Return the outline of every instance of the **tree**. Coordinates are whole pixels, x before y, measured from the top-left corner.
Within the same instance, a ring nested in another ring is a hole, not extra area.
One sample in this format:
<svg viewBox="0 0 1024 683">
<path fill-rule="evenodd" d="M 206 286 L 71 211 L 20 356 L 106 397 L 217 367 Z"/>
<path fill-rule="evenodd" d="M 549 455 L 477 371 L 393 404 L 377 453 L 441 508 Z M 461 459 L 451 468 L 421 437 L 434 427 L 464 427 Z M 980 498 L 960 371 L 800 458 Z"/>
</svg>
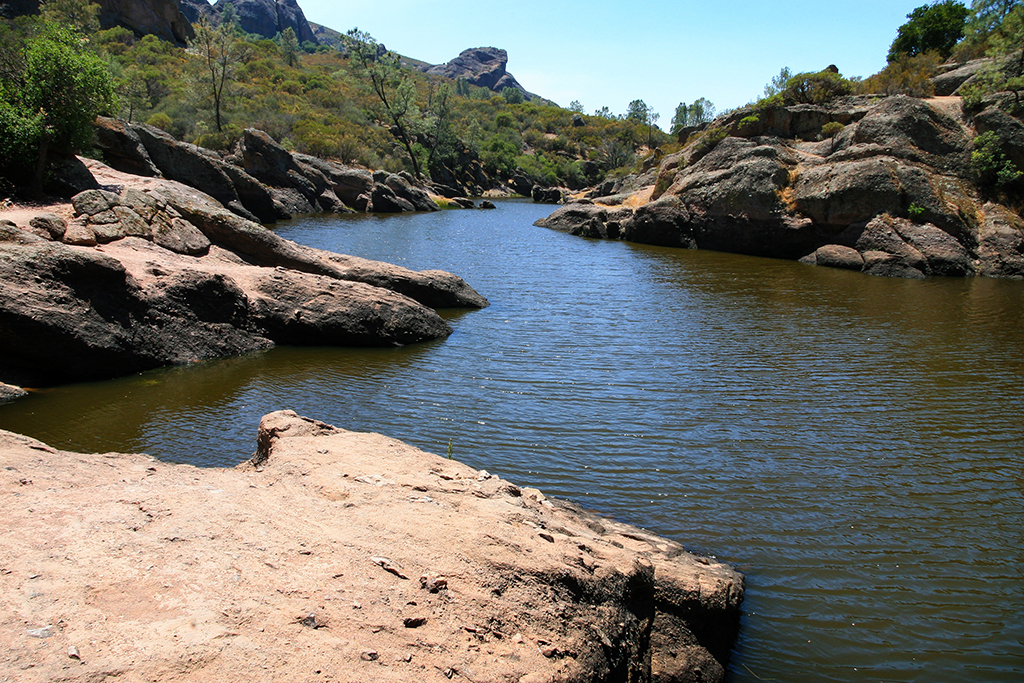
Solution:
<svg viewBox="0 0 1024 683">
<path fill-rule="evenodd" d="M 222 23 L 219 27 L 212 26 L 205 17 L 201 17 L 199 22 L 194 24 L 195 38 L 189 42 L 189 52 L 198 59 L 194 65 L 195 74 L 206 95 L 210 97 L 215 117 L 215 124 L 218 132 L 222 132 L 222 110 L 229 89 L 234 81 L 237 68 L 249 51 L 243 42 L 236 40 L 230 26 Z"/>
<path fill-rule="evenodd" d="M 584 111 L 584 107 L 582 103 L 578 100 L 571 101 L 568 109 L 572 112 L 583 115 Z"/>
<path fill-rule="evenodd" d="M 900 27 L 896 37 L 889 50 L 887 61 L 892 62 L 900 55 L 913 56 L 934 50 L 944 58 L 948 58 L 954 47 L 964 36 L 966 21 L 970 11 L 963 5 L 955 0 L 943 0 L 916 8 L 906 17 L 910 20 Z"/>
<path fill-rule="evenodd" d="M 696 126 L 702 125 L 713 120 L 716 112 L 716 109 L 712 102 L 702 97 L 689 106 L 689 125 Z"/>
<path fill-rule="evenodd" d="M 637 99 L 629 103 L 625 117 L 625 119 L 641 124 L 646 124 L 649 111 L 649 108 L 643 100 Z"/>
<path fill-rule="evenodd" d="M 47 164 L 52 151 L 69 152 L 85 146 L 91 138 L 93 122 L 98 114 L 111 111 L 114 101 L 113 81 L 104 63 L 98 56 L 86 51 L 80 33 L 68 26 L 44 21 L 38 32 L 24 40 L 22 70 L 14 74 L 5 74 L 0 83 L 0 163 L 6 165 L 27 165 L 27 160 L 34 157 L 36 167 L 31 175 L 33 192 L 40 194 Z M 8 168 L 9 173 L 20 170 Z"/>
<path fill-rule="evenodd" d="M 510 86 L 503 88 L 501 94 L 507 104 L 521 104 L 524 100 L 524 94 L 520 89 Z"/>
<path fill-rule="evenodd" d="M 419 112 L 414 100 L 414 87 L 411 79 L 401 68 L 399 55 L 385 49 L 366 32 L 353 28 L 342 38 L 348 54 L 366 76 L 379 104 L 377 112 L 380 117 L 389 121 L 392 126 L 392 132 L 405 148 L 416 178 L 422 177 L 419 161 L 413 149 L 414 128 L 419 118 Z"/>
<path fill-rule="evenodd" d="M 100 9 L 99 5 L 90 3 L 86 0 L 45 0 L 40 6 L 40 13 L 44 21 L 57 25 L 67 25 L 75 28 L 85 34 L 93 33 L 99 29 L 99 15 Z"/>
<path fill-rule="evenodd" d="M 1000 28 L 1008 14 L 1016 7 L 1022 5 L 1021 0 L 976 0 L 971 4 L 970 18 L 968 24 L 968 31 L 975 34 L 986 35 Z"/>
<path fill-rule="evenodd" d="M 300 45 L 294 30 L 288 26 L 278 37 L 278 44 L 282 59 L 288 66 L 293 67 L 297 65 L 299 61 Z"/>
<path fill-rule="evenodd" d="M 768 98 L 780 93 L 785 89 L 786 85 L 793 75 L 790 67 L 783 67 L 780 71 L 778 75 L 774 76 L 770 82 L 764 86 L 764 97 Z"/>
<path fill-rule="evenodd" d="M 689 124 L 689 111 L 688 106 L 685 102 L 681 102 L 677 106 L 670 124 L 670 132 L 673 134 L 678 133 L 681 129 L 686 128 Z"/>
</svg>

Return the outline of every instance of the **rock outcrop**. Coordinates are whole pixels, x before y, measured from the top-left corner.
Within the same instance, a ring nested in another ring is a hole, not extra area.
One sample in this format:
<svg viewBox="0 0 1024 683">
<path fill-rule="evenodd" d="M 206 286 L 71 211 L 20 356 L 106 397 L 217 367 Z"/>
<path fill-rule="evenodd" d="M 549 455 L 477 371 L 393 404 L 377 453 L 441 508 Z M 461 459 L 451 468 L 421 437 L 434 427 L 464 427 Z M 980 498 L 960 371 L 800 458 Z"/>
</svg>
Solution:
<svg viewBox="0 0 1024 683">
<path fill-rule="evenodd" d="M 195 36 L 190 22 L 181 11 L 178 0 L 96 0 L 101 9 L 100 20 L 103 27 L 124 26 L 138 35 L 155 35 L 161 39 L 183 45 L 189 39 Z"/>
<path fill-rule="evenodd" d="M 425 73 L 442 76 L 452 79 L 465 78 L 470 85 L 487 88 L 498 93 L 509 87 L 522 91 L 526 100 L 533 98 L 506 69 L 508 58 L 507 50 L 491 47 L 469 48 L 446 64 L 421 67 Z"/>
<path fill-rule="evenodd" d="M 227 5 L 231 5 L 240 28 L 248 33 L 272 39 L 289 27 L 293 30 L 300 43 L 308 41 L 318 45 L 319 40 L 296 0 L 220 0 L 212 5 L 206 0 L 180 0 L 181 10 L 190 22 L 194 23 L 204 16 L 214 23 L 218 23 Z"/>
<path fill-rule="evenodd" d="M 213 198 L 174 181 L 142 178 L 119 192 L 88 190 L 72 199 L 76 217 L 69 222 L 48 213 L 33 218 L 28 226 L 0 224 L 0 378 L 23 386 L 104 377 L 265 349 L 276 343 L 367 346 L 407 344 L 447 336 L 452 330 L 433 309 L 443 307 L 483 307 L 488 302 L 458 277 L 442 271 L 416 272 L 392 265 L 307 248 L 284 239 L 264 227 L 226 210 Z"/>
<path fill-rule="evenodd" d="M 747 108 L 721 118 L 677 153 L 662 158 L 652 186 L 644 188 L 653 200 L 633 210 L 620 207 L 626 199 L 636 199 L 639 193 L 592 199 L 595 204 L 618 208 L 613 214 L 589 205 L 569 204 L 536 224 L 579 234 L 676 247 L 705 249 L 800 260 L 809 263 L 857 269 L 869 274 L 913 277 L 980 274 L 996 277 L 1024 277 L 1024 224 L 1015 212 L 987 200 L 971 162 L 974 135 L 989 130 L 996 132 L 1002 152 L 1024 169 L 1024 126 L 1017 119 L 991 108 L 966 121 L 957 108 L 903 96 L 879 99 L 847 98 L 829 105 L 804 105 L 756 111 Z M 823 125 L 831 123 L 843 124 L 833 138 L 820 139 Z"/>
<path fill-rule="evenodd" d="M 263 131 L 246 129 L 234 155 L 224 157 L 211 150 L 177 140 L 169 134 L 152 126 L 100 117 L 96 124 L 98 146 L 114 168 L 132 174 L 166 177 L 203 191 L 243 218 L 265 223 L 309 213 L 435 211 L 440 208 L 410 175 L 354 169 L 311 156 L 289 152 Z"/>
<path fill-rule="evenodd" d="M 23 681 L 91 681 L 125 676 L 140 680 L 413 680 L 446 677 L 472 681 L 661 682 L 721 681 L 739 624 L 744 578 L 725 564 L 687 553 L 680 544 L 628 525 L 595 516 L 573 504 L 379 435 L 354 433 L 282 410 L 261 419 L 254 460 L 230 470 L 163 463 L 144 455 L 67 453 L 11 432 L 0 432 L 0 503 L 8 516 L 0 535 L 0 660 Z"/>
</svg>

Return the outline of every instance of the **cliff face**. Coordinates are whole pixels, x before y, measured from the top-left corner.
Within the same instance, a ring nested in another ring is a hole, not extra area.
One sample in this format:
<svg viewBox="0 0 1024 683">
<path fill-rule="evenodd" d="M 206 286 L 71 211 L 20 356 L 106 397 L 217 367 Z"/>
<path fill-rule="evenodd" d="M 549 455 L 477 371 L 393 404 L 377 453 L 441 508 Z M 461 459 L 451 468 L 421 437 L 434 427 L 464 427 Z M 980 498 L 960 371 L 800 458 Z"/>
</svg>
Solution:
<svg viewBox="0 0 1024 683">
<path fill-rule="evenodd" d="M 274 37 L 288 28 L 292 28 L 300 43 L 308 41 L 316 44 L 317 40 L 302 10 L 295 0 L 220 0 L 211 8 L 214 14 L 222 13 L 226 5 L 231 4 L 238 18 L 239 26 L 246 32 L 269 38 Z"/>
<path fill-rule="evenodd" d="M 583 511 L 577 506 L 379 435 L 354 433 L 284 411 L 262 418 L 254 460 L 235 469 L 203 469 L 160 462 L 143 455 L 67 453 L 10 432 L 0 432 L 0 501 L 7 518 L 0 532 L 0 671 L 17 672 L 18 681 L 97 681 L 119 677 L 151 681 L 336 680 L 381 681 L 452 680 L 589 683 L 606 682 L 716 683 L 721 681 L 738 624 L 744 578 L 725 564 L 686 553 L 678 543 Z"/>
<path fill-rule="evenodd" d="M 139 35 L 151 34 L 168 41 L 183 44 L 194 35 L 189 21 L 182 13 L 177 0 L 97 0 L 101 9 L 100 22 L 104 27 L 119 25 L 124 26 Z"/>
<path fill-rule="evenodd" d="M 1013 210 L 996 202 L 977 184 L 979 177 L 970 160 L 975 136 L 990 129 L 997 138 L 1002 155 L 1024 159 L 1024 124 L 993 109 L 965 119 L 956 98 L 929 101 L 897 96 L 879 99 L 851 98 L 828 105 L 802 105 L 755 112 L 748 108 L 715 122 L 677 153 L 668 155 L 640 183 L 640 194 L 652 200 L 635 210 L 621 208 L 622 195 L 566 206 L 538 224 L 586 236 L 795 259 L 810 263 L 861 270 L 869 274 L 913 277 L 978 274 L 999 277 L 1024 277 L 1024 222 Z M 840 124 L 833 138 L 820 139 L 823 125 Z"/>
</svg>

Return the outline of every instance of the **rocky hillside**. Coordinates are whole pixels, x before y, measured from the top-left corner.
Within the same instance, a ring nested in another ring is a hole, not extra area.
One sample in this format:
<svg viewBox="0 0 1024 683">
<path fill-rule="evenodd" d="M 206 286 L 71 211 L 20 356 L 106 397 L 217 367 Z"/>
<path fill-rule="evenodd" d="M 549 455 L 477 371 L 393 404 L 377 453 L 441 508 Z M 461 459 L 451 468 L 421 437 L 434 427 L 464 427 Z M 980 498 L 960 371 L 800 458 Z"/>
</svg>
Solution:
<svg viewBox="0 0 1024 683">
<path fill-rule="evenodd" d="M 129 29 L 139 36 L 152 34 L 164 40 L 182 45 L 194 35 L 191 26 L 192 19 L 183 13 L 178 0 L 94 0 L 100 7 L 100 23 L 103 28 L 122 26 Z M 40 0 L 8 0 L 0 4 L 0 16 L 8 18 L 39 13 Z M 183 4 L 189 0 L 181 0 Z M 201 2 L 205 0 L 193 0 Z"/>
<path fill-rule="evenodd" d="M 747 108 L 715 121 L 711 127 L 695 135 L 681 151 L 667 156 L 623 193 L 608 186 L 584 201 L 568 204 L 537 224 L 586 236 L 784 258 L 890 276 L 965 275 L 1024 278 L 1024 222 L 1006 201 L 1013 201 L 1014 192 L 998 192 L 985 185 L 972 158 L 976 137 L 990 131 L 1001 154 L 1024 163 L 1024 124 L 993 106 L 971 117 L 963 115 L 958 98 L 919 99 L 898 96 L 847 98 L 825 105 L 796 105 L 757 110 Z"/>
</svg>

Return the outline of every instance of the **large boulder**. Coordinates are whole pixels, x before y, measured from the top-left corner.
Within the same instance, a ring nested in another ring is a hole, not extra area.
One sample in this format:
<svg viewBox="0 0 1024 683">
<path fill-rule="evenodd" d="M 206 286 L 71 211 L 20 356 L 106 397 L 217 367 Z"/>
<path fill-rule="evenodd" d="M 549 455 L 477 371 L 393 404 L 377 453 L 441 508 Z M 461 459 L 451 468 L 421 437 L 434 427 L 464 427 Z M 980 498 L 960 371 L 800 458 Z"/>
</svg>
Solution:
<svg viewBox="0 0 1024 683">
<path fill-rule="evenodd" d="M 94 126 L 97 146 L 103 151 L 106 163 L 117 170 L 135 175 L 149 177 L 161 177 L 161 173 L 151 158 L 137 132 L 123 120 L 101 116 L 96 119 Z"/>
<path fill-rule="evenodd" d="M 523 92 L 525 99 L 529 100 L 532 96 L 507 72 L 508 54 L 504 49 L 488 47 L 466 49 L 457 57 L 445 64 L 422 68 L 427 73 L 453 79 L 464 78 L 472 85 L 486 88 L 499 93 L 508 86 Z"/>
</svg>

